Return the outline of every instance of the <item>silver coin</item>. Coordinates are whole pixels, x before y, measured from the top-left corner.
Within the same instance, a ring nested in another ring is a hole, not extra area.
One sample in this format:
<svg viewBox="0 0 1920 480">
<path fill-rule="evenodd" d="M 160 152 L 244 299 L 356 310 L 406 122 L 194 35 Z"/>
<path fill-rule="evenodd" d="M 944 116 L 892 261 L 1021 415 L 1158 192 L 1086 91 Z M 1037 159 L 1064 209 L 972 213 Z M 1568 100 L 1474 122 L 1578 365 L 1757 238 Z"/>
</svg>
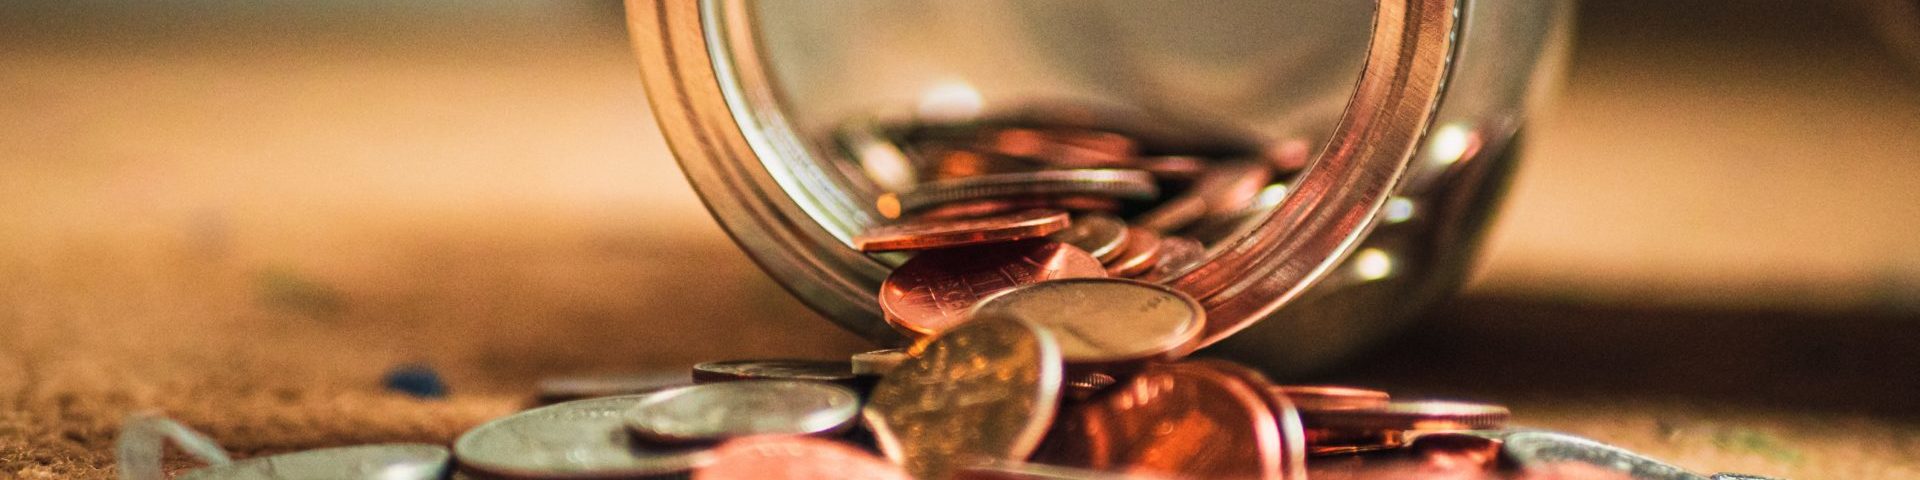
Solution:
<svg viewBox="0 0 1920 480">
<path fill-rule="evenodd" d="M 1118 218 L 1108 215 L 1098 213 L 1075 216 L 1067 228 L 1050 236 L 1055 240 L 1072 245 L 1088 252 L 1104 263 L 1111 261 L 1122 253 L 1127 239 L 1127 224 Z"/>
<path fill-rule="evenodd" d="M 804 381 L 757 380 L 697 385 L 666 390 L 646 395 L 646 399 L 627 411 L 624 417 L 627 428 L 643 439 L 660 443 L 712 442 L 737 437 L 764 434 L 810 435 L 842 431 L 852 424 L 858 414 L 861 399 L 853 390 L 838 385 Z"/>
<path fill-rule="evenodd" d="M 1019 286 L 980 301 L 970 313 L 974 319 L 1001 318 L 1016 319 L 1050 330 L 1057 339 L 1063 360 L 1070 364 L 1104 364 L 1178 358 L 1190 352 L 1204 326 L 1205 309 L 1189 296 L 1164 286 L 1134 280 L 1114 278 L 1077 278 L 1045 281 Z"/>
<path fill-rule="evenodd" d="M 854 375 L 883 376 L 904 361 L 908 356 L 904 348 L 893 348 L 860 353 L 851 356 L 851 365 Z"/>
<path fill-rule="evenodd" d="M 162 462 L 166 444 L 170 442 L 177 448 L 204 463 L 214 466 L 226 465 L 232 462 L 226 451 L 210 438 L 178 422 L 154 412 L 143 412 L 129 415 L 124 422 L 116 442 L 116 459 L 122 478 L 140 480 L 165 478 Z"/>
<path fill-rule="evenodd" d="M 1144 171 L 1123 169 L 1071 169 L 982 175 L 923 183 L 898 195 L 901 210 L 909 212 L 953 202 L 993 198 L 1068 195 L 1090 195 L 1137 200 L 1150 200 L 1158 196 L 1159 192 L 1150 174 Z"/>
<path fill-rule="evenodd" d="M 837 361 L 782 359 L 761 359 L 757 360 L 739 360 L 708 362 L 695 365 L 692 371 L 692 378 L 697 383 L 709 383 L 742 380 L 792 380 L 839 383 L 856 381 L 849 362 Z"/>
<path fill-rule="evenodd" d="M 628 395 L 573 401 L 530 410 L 486 423 L 465 433 L 455 442 L 453 451 L 462 469 L 492 475 L 528 478 L 612 478 L 662 475 L 688 471 L 710 460 L 711 453 L 703 448 L 662 448 L 638 444 L 623 424 L 623 413 L 647 399 L 647 395 Z"/>
<path fill-rule="evenodd" d="M 347 479 L 424 480 L 440 479 L 448 475 L 450 454 L 443 446 L 426 444 L 376 444 L 311 450 L 249 459 L 229 464 L 193 470 L 178 477 L 183 480 Z"/>
<path fill-rule="evenodd" d="M 648 393 L 692 384 L 692 379 L 687 371 L 671 371 L 549 377 L 541 379 L 538 384 L 538 403 L 545 405 L 590 398 Z"/>
<path fill-rule="evenodd" d="M 1556 432 L 1538 431 L 1520 431 L 1501 436 L 1501 453 L 1523 469 L 1548 467 L 1557 463 L 1577 462 L 1625 474 L 1636 480 L 1707 480 L 1707 477 L 1691 473 L 1680 468 L 1627 450 L 1584 438 Z"/>
</svg>

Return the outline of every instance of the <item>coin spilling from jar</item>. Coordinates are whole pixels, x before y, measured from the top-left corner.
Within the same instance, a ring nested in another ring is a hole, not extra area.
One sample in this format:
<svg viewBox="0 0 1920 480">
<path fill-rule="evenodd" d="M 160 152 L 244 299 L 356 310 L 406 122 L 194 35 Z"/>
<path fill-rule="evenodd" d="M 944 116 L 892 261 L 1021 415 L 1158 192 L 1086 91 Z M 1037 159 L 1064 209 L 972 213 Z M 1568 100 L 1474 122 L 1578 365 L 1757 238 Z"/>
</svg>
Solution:
<svg viewBox="0 0 1920 480">
<path fill-rule="evenodd" d="M 875 294 L 888 322 L 912 341 L 905 347 L 857 354 L 846 360 L 732 360 L 697 364 L 690 374 L 643 374 L 546 382 L 539 397 L 556 402 L 489 422 L 460 435 L 447 454 L 415 444 L 320 450 L 230 463 L 216 454 L 193 478 L 264 478 L 276 468 L 347 478 L 432 478 L 453 467 L 456 477 L 564 479 L 651 478 L 740 479 L 1021 479 L 1592 478 L 1706 479 L 1669 465 L 1597 442 L 1549 432 L 1509 430 L 1509 410 L 1494 404 L 1397 400 L 1384 391 L 1344 386 L 1275 384 L 1255 369 L 1220 360 L 1187 358 L 1209 329 L 1206 311 L 1193 297 L 1159 284 L 1203 261 L 1207 247 L 1268 208 L 1287 177 L 1306 164 L 1301 148 L 1278 148 L 1287 158 L 1239 157 L 1168 151 L 1109 131 L 1028 126 L 923 129 L 901 135 L 862 133 L 860 140 L 896 139 L 885 151 L 910 153 L 861 158 L 868 170 L 895 172 L 897 191 L 881 196 L 876 208 L 893 220 L 853 239 L 864 252 L 910 252 Z M 150 417 L 123 438 L 122 464 L 158 466 L 160 444 L 211 445 Z"/>
</svg>

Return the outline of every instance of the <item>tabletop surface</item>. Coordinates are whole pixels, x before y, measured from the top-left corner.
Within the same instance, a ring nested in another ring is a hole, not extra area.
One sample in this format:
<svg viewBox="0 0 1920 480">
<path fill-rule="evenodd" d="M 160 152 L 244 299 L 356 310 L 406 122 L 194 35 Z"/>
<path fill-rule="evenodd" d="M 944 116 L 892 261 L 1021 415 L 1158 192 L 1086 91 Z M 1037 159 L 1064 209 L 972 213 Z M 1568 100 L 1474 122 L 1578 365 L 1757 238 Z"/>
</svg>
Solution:
<svg viewBox="0 0 1920 480">
<path fill-rule="evenodd" d="M 675 169 L 648 113 L 614 5 L 584 3 L 478 11 L 405 11 L 367 21 L 367 6 L 281 12 L 78 11 L 13 5 L 0 28 L 0 332 L 0 478 L 110 478 L 112 436 L 126 412 L 156 409 L 205 431 L 240 455 L 384 441 L 447 442 L 470 426 L 522 407 L 541 375 L 683 367 L 696 361 L 764 356 L 836 358 L 867 347 L 809 311 L 760 274 L 708 218 Z M 1465 298 L 1336 374 L 1301 380 L 1351 382 L 1419 395 L 1509 402 L 1521 423 L 1593 436 L 1704 471 L 1739 471 L 1804 478 L 1920 478 L 1920 365 L 1915 313 L 1920 310 L 1920 226 L 1912 221 L 1920 175 L 1920 83 L 1839 17 L 1779 15 L 1813 7 L 1775 6 L 1722 23 L 1591 5 L 1557 109 L 1539 118 L 1530 152 L 1480 278 Z M 454 393 L 445 400 L 416 400 L 380 389 L 381 374 L 403 364 L 425 364 L 444 376 Z M 1798 30 L 1735 43 L 1720 29 L 1767 27 L 1796 17 Z M 1841 39 L 1809 47 L 1794 40 L 1824 34 Z"/>
</svg>

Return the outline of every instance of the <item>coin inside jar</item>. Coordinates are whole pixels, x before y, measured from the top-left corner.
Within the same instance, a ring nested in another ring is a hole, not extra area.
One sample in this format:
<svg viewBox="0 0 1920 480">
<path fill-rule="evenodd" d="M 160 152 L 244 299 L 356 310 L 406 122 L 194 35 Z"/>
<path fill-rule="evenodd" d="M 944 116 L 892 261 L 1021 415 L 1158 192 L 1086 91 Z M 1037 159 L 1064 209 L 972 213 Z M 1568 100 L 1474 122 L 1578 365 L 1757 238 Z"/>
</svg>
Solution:
<svg viewBox="0 0 1920 480">
<path fill-rule="evenodd" d="M 1069 227 L 1052 235 L 1053 239 L 1072 245 L 1086 251 L 1104 263 L 1112 261 L 1122 253 L 1127 241 L 1127 223 L 1110 215 L 1096 213 L 1076 216 Z"/>
<path fill-rule="evenodd" d="M 1386 392 L 1375 390 L 1350 387 L 1325 385 L 1282 385 L 1274 387 L 1277 392 L 1288 397 L 1297 408 L 1303 411 L 1317 411 L 1339 409 L 1375 409 L 1387 407 L 1391 396 Z"/>
<path fill-rule="evenodd" d="M 747 380 L 791 380 L 847 384 L 857 380 L 849 362 L 837 361 L 792 359 L 747 359 L 697 363 L 692 370 L 691 379 L 697 383 L 708 383 Z"/>
<path fill-rule="evenodd" d="M 1141 170 L 1118 169 L 1073 169 L 1069 170 L 1047 170 L 1019 173 L 1003 173 L 939 180 L 924 183 L 895 196 L 883 197 L 882 202 L 896 202 L 900 212 L 914 212 L 925 208 L 958 201 L 1028 196 L 1089 195 L 1135 200 L 1151 200 L 1160 194 L 1150 174 Z"/>
<path fill-rule="evenodd" d="M 815 382 L 768 380 L 752 380 L 688 386 L 647 394 L 645 399 L 624 413 L 627 429 L 642 438 L 657 443 L 692 443 L 716 441 L 736 437 L 767 434 L 806 435 L 839 432 L 852 424 L 858 414 L 859 397 L 853 390 L 837 385 Z"/>
<path fill-rule="evenodd" d="M 859 449 L 836 442 L 807 437 L 781 436 L 756 436 L 727 441 L 714 449 L 712 462 L 695 470 L 692 476 L 693 480 L 913 480 L 897 466 Z"/>
<path fill-rule="evenodd" d="M 1155 266 L 1161 252 L 1162 236 L 1142 228 L 1128 227 L 1125 250 L 1112 261 L 1106 263 L 1107 273 L 1112 276 L 1130 277 L 1146 273 Z"/>
<path fill-rule="evenodd" d="M 964 324 L 916 347 L 909 358 L 876 384 L 862 413 L 881 451 L 917 478 L 942 479 L 964 463 L 980 460 L 1022 460 L 1028 457 L 1046 434 L 1058 407 L 1063 375 L 1059 347 L 1050 333 L 1034 325 L 1008 320 L 987 320 Z"/>
<path fill-rule="evenodd" d="M 684 472 L 705 463 L 711 456 L 705 447 L 675 448 L 641 445 L 625 428 L 622 414 L 645 400 L 647 395 L 631 395 L 581 400 L 528 410 L 483 424 L 461 435 L 456 441 L 453 449 L 459 468 L 489 475 L 525 478 L 617 478 L 662 475 Z"/>
<path fill-rule="evenodd" d="M 931 219 L 911 220 L 872 228 L 854 239 L 855 247 L 865 252 L 878 252 L 937 249 L 1043 237 L 1066 228 L 1070 221 L 1067 213 L 1047 210 L 1031 210 L 1012 214 L 988 217 L 957 219 Z"/>
<path fill-rule="evenodd" d="M 944 331 L 963 322 L 977 301 L 1007 289 L 1044 280 L 1066 278 L 1105 277 L 1105 269 L 1098 260 L 1078 248 L 1048 240 L 1028 240 L 1024 241 L 927 251 L 917 254 L 892 272 L 883 283 L 878 296 L 880 305 L 889 323 L 909 336 L 922 337 Z"/>
<path fill-rule="evenodd" d="M 1103 365 L 1131 363 L 1154 359 L 1175 359 L 1188 353 L 1204 327 L 1205 309 L 1189 296 L 1161 285 L 1125 279 L 1103 278 L 1082 278 L 1044 281 L 1013 288 L 978 303 L 972 314 L 975 319 L 1010 318 L 1028 322 L 1050 330 L 1058 340 L 1064 361 L 1075 365 Z"/>
<path fill-rule="evenodd" d="M 1206 248 L 1200 241 L 1184 237 L 1163 237 L 1161 243 L 1161 253 L 1151 269 L 1137 277 L 1144 281 L 1159 282 L 1174 278 L 1203 263 L 1206 259 Z"/>
<path fill-rule="evenodd" d="M 450 452 L 442 446 L 426 444 L 375 444 L 310 450 L 248 459 L 228 464 L 197 469 L 180 475 L 178 479 L 213 480 L 269 480 L 293 478 L 424 480 L 445 478 L 449 470 Z"/>
<path fill-rule="evenodd" d="M 1181 478 L 1250 478 L 1300 480 L 1304 476 L 1301 463 L 1288 451 L 1300 448 L 1289 443 L 1282 421 L 1276 415 L 1267 392 L 1270 385 L 1249 382 L 1260 377 L 1257 373 L 1219 361 L 1199 360 L 1151 365 L 1099 396 L 1066 410 L 1043 448 L 1034 457 L 1035 462 L 1134 474 L 1159 475 Z"/>
</svg>

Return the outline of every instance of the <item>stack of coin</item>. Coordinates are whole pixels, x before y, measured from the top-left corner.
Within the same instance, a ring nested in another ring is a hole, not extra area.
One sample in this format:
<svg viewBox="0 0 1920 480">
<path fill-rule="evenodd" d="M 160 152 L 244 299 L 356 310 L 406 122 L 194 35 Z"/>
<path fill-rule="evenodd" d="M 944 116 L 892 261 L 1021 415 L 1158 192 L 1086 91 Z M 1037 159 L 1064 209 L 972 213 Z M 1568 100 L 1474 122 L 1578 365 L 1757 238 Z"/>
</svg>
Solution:
<svg viewBox="0 0 1920 480">
<path fill-rule="evenodd" d="M 1221 241 L 1273 206 L 1286 191 L 1286 180 L 1304 168 L 1308 151 L 1304 142 L 1290 139 L 1271 149 L 1245 145 L 1201 146 L 1151 143 L 1124 134 L 1089 128 L 1023 124 L 927 125 L 888 127 L 871 121 L 853 122 L 839 131 L 840 144 L 883 191 L 874 207 L 885 217 L 898 222 L 856 239 L 857 248 L 871 252 L 949 248 L 1001 239 L 1046 237 L 1073 247 L 1097 259 L 1107 275 L 1157 281 L 1171 278 L 1204 261 L 1209 243 Z M 1052 213 L 1065 213 L 1070 221 L 1053 220 Z"/>
</svg>

